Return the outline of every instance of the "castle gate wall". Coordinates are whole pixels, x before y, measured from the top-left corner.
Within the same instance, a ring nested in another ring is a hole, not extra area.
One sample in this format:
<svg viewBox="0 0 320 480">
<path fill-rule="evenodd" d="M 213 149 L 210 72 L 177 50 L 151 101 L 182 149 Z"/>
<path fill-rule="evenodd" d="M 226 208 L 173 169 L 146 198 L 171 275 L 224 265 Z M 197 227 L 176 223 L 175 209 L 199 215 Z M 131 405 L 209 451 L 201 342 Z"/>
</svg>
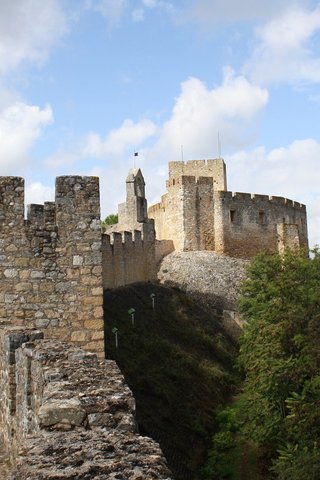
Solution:
<svg viewBox="0 0 320 480">
<path fill-rule="evenodd" d="M 43 205 L 29 205 L 27 219 L 24 219 L 24 180 L 19 177 L 0 177 L 0 325 L 14 325 L 38 328 L 45 331 L 46 336 L 73 342 L 84 348 L 104 356 L 103 325 L 103 306 L 99 181 L 97 177 L 64 176 L 56 178 L 56 191 L 55 202 L 47 202 Z"/>
<path fill-rule="evenodd" d="M 215 251 L 228 255 L 249 258 L 263 251 L 278 252 L 281 246 L 308 246 L 306 214 L 306 209 L 304 205 L 281 197 L 271 197 L 264 195 L 252 195 L 247 193 L 215 192 L 214 197 L 215 232 Z M 287 234 L 281 237 L 278 225 L 282 224 L 289 225 L 296 224 L 295 228 L 284 227 Z"/>
</svg>

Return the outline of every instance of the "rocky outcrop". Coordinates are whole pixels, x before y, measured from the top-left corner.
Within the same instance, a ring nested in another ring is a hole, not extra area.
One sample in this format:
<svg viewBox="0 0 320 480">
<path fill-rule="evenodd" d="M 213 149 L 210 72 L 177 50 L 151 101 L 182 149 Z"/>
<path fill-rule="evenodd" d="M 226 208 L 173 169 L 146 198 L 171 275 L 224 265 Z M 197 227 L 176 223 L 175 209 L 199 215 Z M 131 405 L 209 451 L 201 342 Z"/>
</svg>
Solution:
<svg viewBox="0 0 320 480">
<path fill-rule="evenodd" d="M 150 479 L 169 480 L 171 476 L 159 446 L 152 440 L 136 433 L 135 402 L 131 392 L 115 362 L 110 360 L 98 360 L 96 355 L 82 350 L 78 347 L 55 340 L 44 340 L 40 331 L 11 329 L 1 333 L 1 404 L 1 435 L 8 450 L 14 469 L 8 478 L 17 480 L 24 479 L 48 480 L 53 479 Z"/>
<path fill-rule="evenodd" d="M 179 287 L 191 296 L 203 306 L 215 311 L 220 314 L 224 325 L 230 333 L 237 335 L 239 331 L 238 325 L 241 325 L 241 321 L 237 313 L 237 302 L 239 297 L 241 285 L 246 275 L 246 268 L 250 261 L 221 255 L 215 252 L 207 251 L 193 251 L 191 252 L 174 252 L 168 255 L 162 260 L 158 273 L 158 278 L 160 283 Z"/>
</svg>

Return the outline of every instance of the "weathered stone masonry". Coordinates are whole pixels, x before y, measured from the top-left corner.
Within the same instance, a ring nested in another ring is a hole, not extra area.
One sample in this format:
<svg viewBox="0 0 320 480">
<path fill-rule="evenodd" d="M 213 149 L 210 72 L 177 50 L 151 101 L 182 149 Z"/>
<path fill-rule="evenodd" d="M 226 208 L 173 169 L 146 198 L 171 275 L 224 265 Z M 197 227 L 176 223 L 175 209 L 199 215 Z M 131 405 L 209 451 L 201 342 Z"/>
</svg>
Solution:
<svg viewBox="0 0 320 480">
<path fill-rule="evenodd" d="M 155 240 L 148 240 L 143 237 L 143 227 L 142 230 L 135 230 L 131 232 L 126 231 L 122 232 L 114 232 L 102 235 L 103 283 L 104 288 L 114 288 L 136 282 L 144 282 L 156 279 L 155 258 Z"/>
<path fill-rule="evenodd" d="M 102 240 L 103 285 L 105 289 L 127 285 L 136 282 L 144 282 L 156 280 L 157 266 L 159 262 L 165 255 L 173 250 L 172 241 L 156 241 L 155 236 L 154 221 L 148 218 L 147 209 L 147 201 L 145 197 L 145 182 L 140 169 L 131 169 L 126 180 L 126 201 L 118 206 L 118 224 L 104 228 Z"/>
<path fill-rule="evenodd" d="M 44 329 L 46 336 L 72 342 L 99 355 L 104 357 L 102 267 L 99 186 L 98 177 L 63 176 L 56 179 L 55 202 L 47 202 L 43 205 L 32 205 L 28 207 L 27 220 L 24 219 L 24 180 L 19 177 L 0 177 L 0 325 L 17 325 Z"/>
<path fill-rule="evenodd" d="M 6 446 L 14 469 L 6 478 L 15 479 L 44 480 L 80 478 L 97 478 L 104 480 L 123 478 L 130 480 L 146 479 L 153 480 L 170 480 L 171 476 L 159 446 L 149 438 L 139 436 L 136 432 L 134 399 L 114 361 L 109 360 L 99 361 L 96 355 L 57 340 L 43 339 L 43 332 L 16 327 L 0 330 L 0 424 L 1 444 Z"/>
<path fill-rule="evenodd" d="M 285 247 L 308 246 L 306 206 L 283 198 L 227 192 L 225 164 L 222 159 L 208 161 L 170 162 L 169 169 L 168 192 L 156 206 L 151 207 L 148 219 L 143 177 L 140 170 L 130 170 L 127 180 L 127 202 L 119 206 L 119 223 L 101 235 L 99 188 L 98 177 L 65 176 L 56 178 L 55 202 L 29 206 L 26 221 L 24 217 L 24 180 L 19 177 L 0 177 L 0 439 L 17 468 L 10 478 L 48 479 L 61 478 L 101 478 L 156 479 L 171 479 L 159 447 L 153 441 L 136 435 L 135 430 L 133 398 L 114 362 L 98 360 L 104 356 L 103 321 L 103 288 L 110 288 L 135 282 L 155 279 L 157 264 L 162 257 L 173 250 L 211 250 L 232 256 L 248 258 L 261 251 L 283 251 Z"/>
<path fill-rule="evenodd" d="M 276 252 L 281 252 L 287 247 L 308 247 L 306 207 L 300 203 L 280 197 L 242 193 L 234 193 L 227 191 L 226 167 L 222 159 L 204 161 L 169 162 L 169 179 L 167 183 L 167 193 L 162 196 L 160 203 L 149 207 L 149 218 L 154 219 L 157 240 L 172 239 L 176 251 L 209 250 L 235 257 L 250 258 L 263 251 Z"/>
</svg>

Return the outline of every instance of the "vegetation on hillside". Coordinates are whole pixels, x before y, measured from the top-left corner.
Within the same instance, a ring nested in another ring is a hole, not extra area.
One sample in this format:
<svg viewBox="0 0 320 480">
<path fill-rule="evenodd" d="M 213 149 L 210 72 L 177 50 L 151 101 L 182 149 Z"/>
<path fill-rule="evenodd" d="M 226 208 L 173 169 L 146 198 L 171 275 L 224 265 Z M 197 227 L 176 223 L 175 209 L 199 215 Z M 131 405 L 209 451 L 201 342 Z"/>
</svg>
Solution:
<svg viewBox="0 0 320 480">
<path fill-rule="evenodd" d="M 283 257 L 276 255 L 260 255 L 251 263 L 247 280 L 244 285 L 240 305 L 242 316 L 247 322 L 240 344 L 239 364 L 245 375 L 242 392 L 235 400 L 232 406 L 220 412 L 220 430 L 213 438 L 212 448 L 203 476 L 209 480 L 274 478 L 278 480 L 320 480 L 320 253 L 315 251 L 310 259 L 305 253 L 288 251 Z M 255 464 L 250 456 L 259 463 Z"/>
<path fill-rule="evenodd" d="M 106 347 L 107 357 L 116 360 L 134 394 L 137 404 L 137 419 L 141 433 L 148 435 L 159 441 L 177 480 L 198 479 L 197 472 L 205 459 L 210 441 L 216 427 L 215 415 L 217 407 L 225 402 L 234 392 L 235 381 L 233 367 L 237 349 L 232 340 L 226 336 L 216 318 L 196 305 L 184 294 L 178 290 L 152 284 L 138 284 L 105 292 L 104 306 L 105 310 Z M 118 349 L 115 343 L 117 333 Z M 154 299 L 154 311 L 152 305 Z"/>
</svg>

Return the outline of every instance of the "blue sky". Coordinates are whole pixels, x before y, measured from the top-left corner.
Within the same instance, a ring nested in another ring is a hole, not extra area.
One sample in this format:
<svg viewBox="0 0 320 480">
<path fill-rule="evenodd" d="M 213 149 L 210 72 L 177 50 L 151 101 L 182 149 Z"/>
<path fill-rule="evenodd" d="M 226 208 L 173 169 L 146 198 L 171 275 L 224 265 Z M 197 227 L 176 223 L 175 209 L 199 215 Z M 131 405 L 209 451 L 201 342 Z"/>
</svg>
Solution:
<svg viewBox="0 0 320 480">
<path fill-rule="evenodd" d="M 182 144 L 184 160 L 218 157 L 218 131 L 222 154 L 227 164 L 229 190 L 285 196 L 306 204 L 308 209 L 310 246 L 320 242 L 320 3 L 309 0 L 96 0 L 0 0 L 0 174 L 25 176 L 26 182 L 26 201 L 40 203 L 53 198 L 55 176 L 69 174 L 100 175 L 102 216 L 115 211 L 125 195 L 125 178 L 133 163 L 133 151 L 140 152 L 135 164 L 143 170 L 149 204 L 155 203 L 164 192 L 168 161 L 181 159 Z"/>
</svg>

